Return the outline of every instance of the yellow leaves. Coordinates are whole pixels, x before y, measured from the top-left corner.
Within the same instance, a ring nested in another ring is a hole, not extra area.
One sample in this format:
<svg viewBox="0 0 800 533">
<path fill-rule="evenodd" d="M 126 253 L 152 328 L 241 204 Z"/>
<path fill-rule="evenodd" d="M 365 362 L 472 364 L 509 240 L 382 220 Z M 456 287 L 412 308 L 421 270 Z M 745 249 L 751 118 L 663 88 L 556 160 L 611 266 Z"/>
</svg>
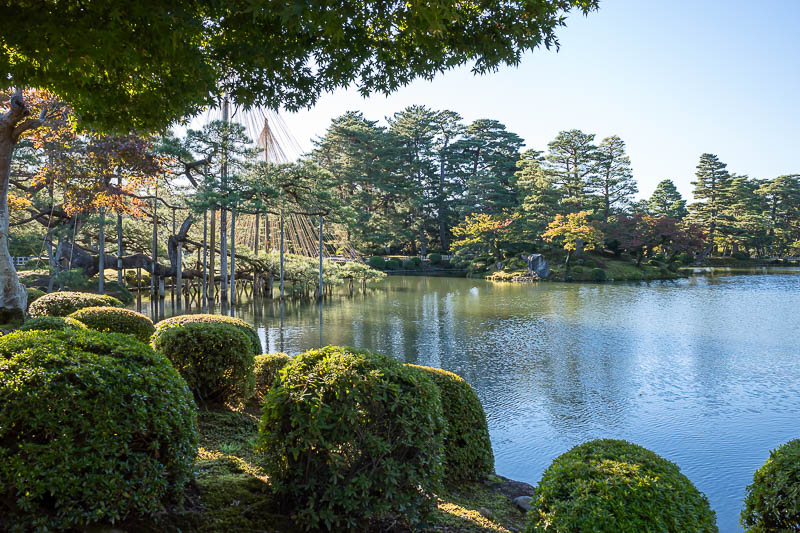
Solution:
<svg viewBox="0 0 800 533">
<path fill-rule="evenodd" d="M 603 233 L 588 221 L 589 211 L 582 211 L 575 213 L 571 213 L 565 216 L 560 214 L 549 224 L 546 230 L 542 235 L 543 239 L 550 242 L 558 238 L 563 238 L 564 246 L 565 250 L 573 251 L 576 250 L 578 242 L 582 241 L 586 249 L 593 249 L 603 244 L 604 238 Z"/>
<path fill-rule="evenodd" d="M 8 207 L 9 211 L 19 211 L 24 210 L 31 206 L 32 202 L 27 198 L 18 196 L 12 193 L 8 193 Z"/>
</svg>

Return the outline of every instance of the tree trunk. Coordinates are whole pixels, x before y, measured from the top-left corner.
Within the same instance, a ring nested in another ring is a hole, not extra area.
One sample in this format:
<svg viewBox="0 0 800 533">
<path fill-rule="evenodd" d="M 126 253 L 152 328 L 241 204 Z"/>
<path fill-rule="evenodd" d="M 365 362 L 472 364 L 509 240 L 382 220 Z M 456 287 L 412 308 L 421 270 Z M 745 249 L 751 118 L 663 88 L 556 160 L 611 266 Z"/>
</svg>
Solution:
<svg viewBox="0 0 800 533">
<path fill-rule="evenodd" d="M 235 297 L 235 255 L 236 257 L 235 247 L 236 243 L 235 238 L 236 218 L 236 214 L 233 209 L 231 212 L 231 248 L 230 271 L 230 302 L 232 306 L 235 302 L 236 298 Z"/>
<path fill-rule="evenodd" d="M 105 217 L 105 208 L 100 206 L 99 211 L 100 218 L 99 225 L 98 252 L 98 293 L 102 295 L 104 292 L 105 248 L 105 237 L 104 233 Z"/>
<path fill-rule="evenodd" d="M 215 267 L 216 249 L 216 210 L 212 209 L 210 212 L 210 241 L 209 246 L 210 250 L 209 265 L 209 272 L 208 277 L 210 282 L 208 284 L 208 295 L 210 299 L 215 298 L 216 282 L 216 271 Z"/>
<path fill-rule="evenodd" d="M 24 116 L 24 110 L 18 110 L 19 118 L 13 121 L 14 104 L 12 99 L 11 110 L 0 118 L 0 324 L 21 323 L 27 306 L 27 294 L 24 288 L 20 283 L 8 249 L 9 223 L 8 195 L 11 161 L 14 149 L 14 129 L 16 122 Z"/>
</svg>

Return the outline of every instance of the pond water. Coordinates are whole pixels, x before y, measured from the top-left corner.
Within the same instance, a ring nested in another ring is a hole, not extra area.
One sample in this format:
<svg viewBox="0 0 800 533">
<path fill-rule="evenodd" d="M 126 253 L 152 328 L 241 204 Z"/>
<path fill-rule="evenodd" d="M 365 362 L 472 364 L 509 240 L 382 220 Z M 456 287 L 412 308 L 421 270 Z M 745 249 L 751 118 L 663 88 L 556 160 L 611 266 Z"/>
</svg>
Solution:
<svg viewBox="0 0 800 533">
<path fill-rule="evenodd" d="M 282 324 L 278 303 L 249 299 L 236 307 L 234 314 L 256 325 L 266 350 L 295 354 L 322 344 L 347 345 L 388 353 L 403 361 L 444 368 L 462 376 L 474 386 L 486 410 L 499 474 L 534 484 L 554 458 L 580 442 L 601 437 L 628 439 L 672 460 L 710 498 L 722 532 L 736 531 L 744 492 L 755 470 L 767 460 L 770 449 L 800 436 L 800 360 L 796 335 L 800 330 L 800 271 L 796 269 L 762 269 L 743 271 L 713 269 L 680 281 L 627 284 L 500 284 L 460 278 L 390 277 L 359 295 L 333 297 L 321 308 L 315 304 L 286 303 Z M 175 313 L 167 297 L 165 314 Z"/>
</svg>

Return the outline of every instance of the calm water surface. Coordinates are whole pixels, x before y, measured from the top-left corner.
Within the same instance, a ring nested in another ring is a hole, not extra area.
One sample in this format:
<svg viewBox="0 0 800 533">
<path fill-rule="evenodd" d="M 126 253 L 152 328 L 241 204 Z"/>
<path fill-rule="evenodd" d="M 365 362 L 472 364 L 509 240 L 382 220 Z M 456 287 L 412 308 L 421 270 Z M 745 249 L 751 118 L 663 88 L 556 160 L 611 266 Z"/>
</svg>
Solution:
<svg viewBox="0 0 800 533">
<path fill-rule="evenodd" d="M 800 435 L 800 362 L 796 340 L 800 325 L 800 270 L 721 271 L 714 269 L 681 281 L 634 284 L 500 284 L 468 279 L 415 277 L 389 277 L 363 295 L 335 297 L 323 305 L 286 303 L 282 328 L 278 304 L 249 299 L 236 308 L 236 315 L 255 324 L 266 350 L 295 354 L 322 344 L 349 345 L 389 353 L 399 360 L 448 369 L 466 378 L 475 388 L 487 412 L 498 474 L 535 484 L 551 461 L 574 445 L 599 437 L 626 439 L 646 447 L 674 462 L 710 498 L 722 532 L 736 531 L 744 491 L 754 472 L 768 457 L 769 450 Z M 175 314 L 167 297 L 165 314 Z"/>
</svg>

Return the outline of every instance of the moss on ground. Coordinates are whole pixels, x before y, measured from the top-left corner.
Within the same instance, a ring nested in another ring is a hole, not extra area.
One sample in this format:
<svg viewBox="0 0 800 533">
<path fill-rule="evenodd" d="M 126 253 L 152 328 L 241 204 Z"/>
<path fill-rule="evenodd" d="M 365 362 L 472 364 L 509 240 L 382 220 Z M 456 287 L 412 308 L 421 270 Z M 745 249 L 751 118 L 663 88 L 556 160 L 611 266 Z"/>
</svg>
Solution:
<svg viewBox="0 0 800 533">
<path fill-rule="evenodd" d="M 281 513 L 279 504 L 271 489 L 260 462 L 260 456 L 252 448 L 256 440 L 260 413 L 253 406 L 243 410 L 201 410 L 198 415 L 200 446 L 195 465 L 196 478 L 187 488 L 182 505 L 176 504 L 156 518 L 148 520 L 132 520 L 114 526 L 116 531 L 152 533 L 167 531 L 186 533 L 218 533 L 244 532 L 296 533 L 298 529 L 291 517 Z M 493 491 L 482 483 L 461 483 L 440 495 L 437 508 L 428 522 L 418 526 L 414 531 L 446 533 L 510 532 L 523 530 L 525 517 L 506 496 Z"/>
</svg>

